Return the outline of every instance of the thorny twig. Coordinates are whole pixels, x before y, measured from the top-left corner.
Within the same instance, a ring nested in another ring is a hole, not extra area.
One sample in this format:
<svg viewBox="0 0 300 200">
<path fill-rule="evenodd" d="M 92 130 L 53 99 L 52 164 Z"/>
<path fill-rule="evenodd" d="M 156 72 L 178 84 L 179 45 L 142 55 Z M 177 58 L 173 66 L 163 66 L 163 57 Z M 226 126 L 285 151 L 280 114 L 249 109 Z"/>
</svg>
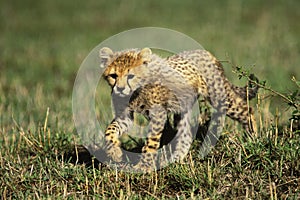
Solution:
<svg viewBox="0 0 300 200">
<path fill-rule="evenodd" d="M 242 71 L 242 68 L 235 65 L 230 61 L 229 61 L 225 60 L 227 61 L 223 61 L 221 62 L 225 62 L 231 65 L 233 69 L 233 72 L 239 75 L 239 77 L 246 77 L 249 82 L 258 86 L 280 97 L 290 105 L 294 107 L 295 109 L 299 110 L 300 105 L 299 104 L 299 103 L 292 100 L 287 96 L 279 92 L 274 90 L 271 88 L 266 86 L 265 83 L 266 82 L 258 82 L 254 80 L 251 79 L 249 73 L 244 71 Z M 297 82 L 295 78 L 296 77 L 292 77 L 292 81 L 295 82 L 298 87 L 300 87 L 297 83 Z"/>
</svg>

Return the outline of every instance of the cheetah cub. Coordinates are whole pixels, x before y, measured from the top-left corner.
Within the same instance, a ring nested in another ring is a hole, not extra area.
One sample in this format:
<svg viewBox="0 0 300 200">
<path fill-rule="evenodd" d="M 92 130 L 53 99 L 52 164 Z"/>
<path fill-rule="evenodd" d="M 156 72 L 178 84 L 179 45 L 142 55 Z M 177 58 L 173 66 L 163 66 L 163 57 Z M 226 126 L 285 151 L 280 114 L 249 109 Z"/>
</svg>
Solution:
<svg viewBox="0 0 300 200">
<path fill-rule="evenodd" d="M 247 87 L 239 87 L 232 85 L 225 76 L 221 63 L 211 54 L 207 51 L 203 50 L 198 50 L 186 51 L 166 58 L 162 58 L 152 52 L 150 48 L 138 49 L 132 49 L 114 52 L 109 48 L 105 47 L 99 51 L 100 61 L 100 67 L 105 68 L 103 76 L 112 89 L 113 103 L 117 108 L 115 117 L 105 131 L 106 149 L 107 155 L 115 161 L 119 163 L 122 159 L 121 144 L 119 138 L 122 134 L 128 132 L 133 123 L 133 113 L 137 112 L 143 114 L 149 121 L 149 127 L 146 142 L 142 149 L 142 156 L 135 168 L 142 170 L 147 170 L 152 167 L 159 147 L 163 129 L 166 122 L 168 113 L 173 113 L 180 116 L 178 122 L 176 123 L 177 129 L 175 150 L 172 154 L 172 159 L 177 160 L 181 159 L 187 154 L 193 138 L 191 132 L 190 117 L 192 108 L 197 99 L 200 95 L 206 99 L 216 111 L 240 122 L 247 131 L 253 132 L 253 112 L 247 103 L 247 98 L 251 99 L 256 95 L 258 88 L 256 85 L 247 91 Z M 118 102 L 118 99 L 126 99 L 125 103 Z"/>
</svg>

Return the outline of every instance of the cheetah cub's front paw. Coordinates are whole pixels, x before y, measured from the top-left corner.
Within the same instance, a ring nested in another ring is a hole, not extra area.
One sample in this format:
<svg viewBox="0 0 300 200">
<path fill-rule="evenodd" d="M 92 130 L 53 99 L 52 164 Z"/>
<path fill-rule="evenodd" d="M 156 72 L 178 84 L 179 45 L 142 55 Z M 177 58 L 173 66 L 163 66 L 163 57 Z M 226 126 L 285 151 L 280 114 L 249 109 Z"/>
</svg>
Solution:
<svg viewBox="0 0 300 200">
<path fill-rule="evenodd" d="M 107 156 L 113 160 L 113 161 L 117 162 L 121 162 L 122 160 L 122 151 L 120 147 L 112 147 L 106 150 Z"/>
<path fill-rule="evenodd" d="M 133 169 L 139 172 L 148 173 L 149 173 L 156 170 L 155 166 L 151 165 L 150 163 L 140 162 L 139 163 L 133 166 Z"/>
</svg>

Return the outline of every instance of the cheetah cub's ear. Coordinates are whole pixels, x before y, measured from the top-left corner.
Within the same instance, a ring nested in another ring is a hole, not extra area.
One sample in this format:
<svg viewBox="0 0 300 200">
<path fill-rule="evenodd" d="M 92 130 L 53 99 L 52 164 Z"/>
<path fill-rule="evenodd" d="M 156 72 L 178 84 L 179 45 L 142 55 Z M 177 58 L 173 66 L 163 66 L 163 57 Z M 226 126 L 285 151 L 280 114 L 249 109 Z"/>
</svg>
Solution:
<svg viewBox="0 0 300 200">
<path fill-rule="evenodd" d="M 99 53 L 100 61 L 100 66 L 101 68 L 105 68 L 107 65 L 111 63 L 113 56 L 113 52 L 110 48 L 106 47 L 102 47 L 104 48 L 100 49 Z"/>
<path fill-rule="evenodd" d="M 150 48 L 144 48 L 140 51 L 139 55 L 140 55 L 142 59 L 144 64 L 146 64 L 150 62 L 151 60 L 151 58 L 152 52 Z"/>
</svg>

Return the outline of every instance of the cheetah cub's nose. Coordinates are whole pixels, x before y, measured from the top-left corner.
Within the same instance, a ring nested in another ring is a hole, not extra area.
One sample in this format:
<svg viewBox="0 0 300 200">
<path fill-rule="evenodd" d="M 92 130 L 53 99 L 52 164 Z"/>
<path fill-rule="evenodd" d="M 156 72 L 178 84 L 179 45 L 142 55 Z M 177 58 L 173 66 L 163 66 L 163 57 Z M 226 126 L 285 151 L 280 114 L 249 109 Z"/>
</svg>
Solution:
<svg viewBox="0 0 300 200">
<path fill-rule="evenodd" d="M 124 91 L 125 87 L 116 87 L 116 91 L 119 93 L 122 93 Z"/>
</svg>

